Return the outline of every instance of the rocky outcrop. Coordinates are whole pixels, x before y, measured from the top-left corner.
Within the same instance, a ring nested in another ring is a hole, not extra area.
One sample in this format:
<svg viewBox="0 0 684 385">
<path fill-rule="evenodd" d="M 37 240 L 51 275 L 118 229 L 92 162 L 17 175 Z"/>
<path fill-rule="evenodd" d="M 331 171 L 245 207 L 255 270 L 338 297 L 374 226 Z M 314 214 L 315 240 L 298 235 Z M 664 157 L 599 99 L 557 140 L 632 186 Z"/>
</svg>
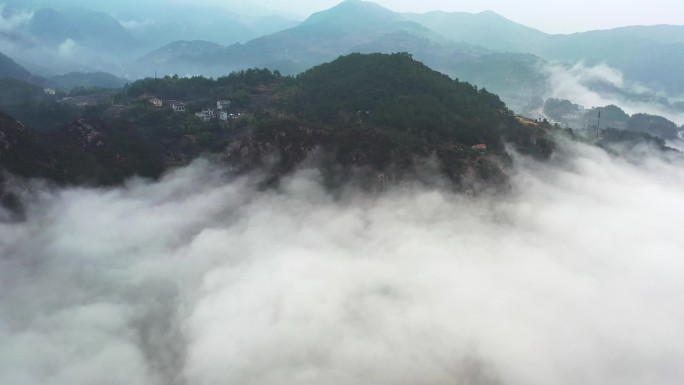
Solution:
<svg viewBox="0 0 684 385">
<path fill-rule="evenodd" d="M 105 140 L 102 134 L 94 124 L 85 119 L 78 119 L 65 127 L 64 131 L 67 135 L 76 140 L 83 149 L 89 151 L 104 147 L 105 145 Z"/>
</svg>

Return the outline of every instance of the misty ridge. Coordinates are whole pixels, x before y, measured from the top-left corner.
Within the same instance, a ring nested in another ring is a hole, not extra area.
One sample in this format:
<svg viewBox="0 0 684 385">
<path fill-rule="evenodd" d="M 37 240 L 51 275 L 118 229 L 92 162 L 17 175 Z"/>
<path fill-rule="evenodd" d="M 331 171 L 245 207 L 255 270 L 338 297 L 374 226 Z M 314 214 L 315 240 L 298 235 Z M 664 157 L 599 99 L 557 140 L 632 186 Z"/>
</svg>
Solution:
<svg viewBox="0 0 684 385">
<path fill-rule="evenodd" d="M 470 385 L 681 384 L 684 380 L 684 237 L 684 80 L 679 64 L 684 57 L 684 26 L 640 26 L 553 36 L 489 12 L 398 13 L 369 1 L 349 0 L 306 17 L 240 1 L 226 1 L 221 7 L 170 1 L 0 0 L 0 385 L 76 384 L 187 385 L 252 384 L 466 384 Z"/>
<path fill-rule="evenodd" d="M 539 112 L 537 98 L 561 98 L 589 108 L 617 105 L 631 115 L 641 113 L 663 116 L 679 125 L 684 124 L 684 80 L 677 65 L 684 57 L 684 27 L 663 25 L 629 27 L 564 35 L 552 35 L 511 21 L 493 12 L 473 14 L 462 12 L 397 13 L 371 2 L 349 0 L 306 17 L 290 15 L 241 2 L 224 2 L 222 8 L 154 0 L 142 2 L 99 2 L 42 0 L 4 0 L 0 5 L 0 51 L 47 81 L 32 81 L 67 91 L 78 86 L 117 88 L 141 78 L 170 75 L 218 77 L 249 68 L 267 68 L 294 75 L 314 66 L 354 52 L 373 53 L 408 52 L 434 69 L 485 88 L 502 96 L 510 108 L 524 115 L 544 118 Z M 117 79 L 95 80 L 84 74 L 105 72 Z M 60 81 L 54 77 L 75 73 L 81 74 L 71 82 Z M 558 123 L 580 128 L 576 122 L 562 118 Z M 622 77 L 622 82 L 613 82 L 615 76 Z"/>
</svg>

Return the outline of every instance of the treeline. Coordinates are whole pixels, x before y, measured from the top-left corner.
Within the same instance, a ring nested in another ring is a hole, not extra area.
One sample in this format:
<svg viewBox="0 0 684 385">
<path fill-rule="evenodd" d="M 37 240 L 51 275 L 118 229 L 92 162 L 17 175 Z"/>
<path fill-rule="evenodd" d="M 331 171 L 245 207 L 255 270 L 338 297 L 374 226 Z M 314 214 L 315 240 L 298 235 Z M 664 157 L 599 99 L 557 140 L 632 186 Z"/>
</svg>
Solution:
<svg viewBox="0 0 684 385">
<path fill-rule="evenodd" d="M 149 78 L 137 81 L 124 87 L 124 94 L 129 97 L 134 98 L 147 94 L 151 94 L 163 99 L 191 100 L 214 97 L 219 98 L 227 94 L 249 89 L 261 84 L 269 84 L 278 83 L 284 79 L 278 71 L 271 71 L 267 69 L 249 69 L 242 71 L 234 72 L 229 75 L 215 79 L 198 76 L 185 78 L 178 75 L 155 79 Z"/>
<path fill-rule="evenodd" d="M 315 67 L 298 76 L 295 82 L 287 87 L 287 104 L 282 107 L 299 118 L 329 124 L 345 124 L 349 122 L 365 121 L 367 125 L 380 127 L 417 136 L 415 140 L 426 140 L 430 142 L 449 140 L 468 145 L 487 143 L 495 146 L 500 143 L 500 128 L 513 114 L 497 96 L 467 83 L 454 80 L 412 59 L 411 55 L 403 53 L 389 55 L 379 54 L 353 54 L 339 58 L 333 62 Z"/>
<path fill-rule="evenodd" d="M 594 127 L 600 124 L 602 128 L 609 128 L 626 129 L 632 131 L 647 133 L 667 140 L 677 138 L 680 128 L 673 122 L 661 116 L 642 113 L 638 113 L 631 116 L 617 106 L 611 105 L 586 109 L 582 105 L 575 104 L 568 100 L 551 98 L 545 102 L 543 111 L 550 118 L 563 123 Z M 600 113 L 600 123 L 599 122 L 599 111 Z"/>
</svg>

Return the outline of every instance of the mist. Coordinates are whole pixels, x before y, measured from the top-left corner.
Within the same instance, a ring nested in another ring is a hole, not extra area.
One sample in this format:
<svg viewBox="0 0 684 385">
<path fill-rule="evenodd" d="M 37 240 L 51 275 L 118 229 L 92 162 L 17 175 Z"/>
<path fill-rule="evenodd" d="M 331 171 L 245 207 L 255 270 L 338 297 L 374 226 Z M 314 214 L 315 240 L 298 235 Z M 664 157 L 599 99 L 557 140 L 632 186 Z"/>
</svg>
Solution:
<svg viewBox="0 0 684 385">
<path fill-rule="evenodd" d="M 5 11 L 6 4 L 0 2 L 0 31 L 5 32 L 10 32 L 15 29 L 22 26 L 28 24 L 33 17 L 33 12 L 27 10 L 18 12 L 14 12 L 7 15 Z"/>
<path fill-rule="evenodd" d="M 351 187 L 332 193 L 323 188 L 319 172 L 304 168 L 272 190 L 260 190 L 257 175 L 234 177 L 206 159 L 171 173 L 158 182 L 134 179 L 115 189 L 74 188 L 56 189 L 33 180 L 17 191 L 26 207 L 26 221 L 0 225 L 0 384 L 24 385 L 43 384 L 272 384 L 285 382 L 303 384 L 579 384 L 681 384 L 684 379 L 684 252 L 680 223 L 684 215 L 684 168 L 681 161 L 650 155 L 632 161 L 611 157 L 601 149 L 567 142 L 555 160 L 544 164 L 516 155 L 511 191 L 503 195 L 468 197 L 445 188 L 405 183 L 374 194 Z"/>
<path fill-rule="evenodd" d="M 668 100 L 661 91 L 652 89 L 644 85 L 626 79 L 622 72 L 606 64 L 600 64 L 592 66 L 580 62 L 570 66 L 553 63 L 545 65 L 541 72 L 547 76 L 547 85 L 546 98 L 566 99 L 589 108 L 611 105 L 617 105 L 630 115 L 638 113 L 645 113 L 662 116 L 674 122 L 678 125 L 684 125 L 684 114 L 662 103 L 661 99 Z"/>
</svg>

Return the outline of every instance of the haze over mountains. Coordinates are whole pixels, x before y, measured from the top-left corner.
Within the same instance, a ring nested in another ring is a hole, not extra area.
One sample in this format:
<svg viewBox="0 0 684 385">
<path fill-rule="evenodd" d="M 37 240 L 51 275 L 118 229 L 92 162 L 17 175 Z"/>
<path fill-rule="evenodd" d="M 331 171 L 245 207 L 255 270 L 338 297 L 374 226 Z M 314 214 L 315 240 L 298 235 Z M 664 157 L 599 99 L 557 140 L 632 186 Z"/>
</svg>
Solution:
<svg viewBox="0 0 684 385">
<path fill-rule="evenodd" d="M 162 0 L 135 4 L 131 2 L 103 5 L 74 0 L 69 2 L 9 1 L 3 6 L 0 51 L 18 61 L 37 75 L 50 76 L 71 72 L 105 71 L 130 80 L 157 75 L 193 75 L 220 76 L 236 70 L 254 67 L 266 67 L 287 74 L 295 74 L 350 52 L 408 52 L 435 69 L 498 93 L 517 111 L 527 113 L 535 112 L 534 96 L 566 98 L 587 106 L 618 104 L 631 113 L 644 112 L 660 114 L 684 124 L 682 113 L 670 105 L 682 100 L 684 76 L 677 66 L 684 57 L 684 26 L 629 27 L 567 35 L 551 35 L 510 21 L 493 12 L 404 14 L 396 13 L 371 2 L 348 0 L 330 9 L 316 13 L 299 23 L 254 7 L 240 6 L 239 1 L 226 6 L 230 10 L 181 4 L 170 5 Z M 49 69 L 42 65 L 50 57 Z M 581 67 L 583 74 L 573 70 Z"/>
</svg>

